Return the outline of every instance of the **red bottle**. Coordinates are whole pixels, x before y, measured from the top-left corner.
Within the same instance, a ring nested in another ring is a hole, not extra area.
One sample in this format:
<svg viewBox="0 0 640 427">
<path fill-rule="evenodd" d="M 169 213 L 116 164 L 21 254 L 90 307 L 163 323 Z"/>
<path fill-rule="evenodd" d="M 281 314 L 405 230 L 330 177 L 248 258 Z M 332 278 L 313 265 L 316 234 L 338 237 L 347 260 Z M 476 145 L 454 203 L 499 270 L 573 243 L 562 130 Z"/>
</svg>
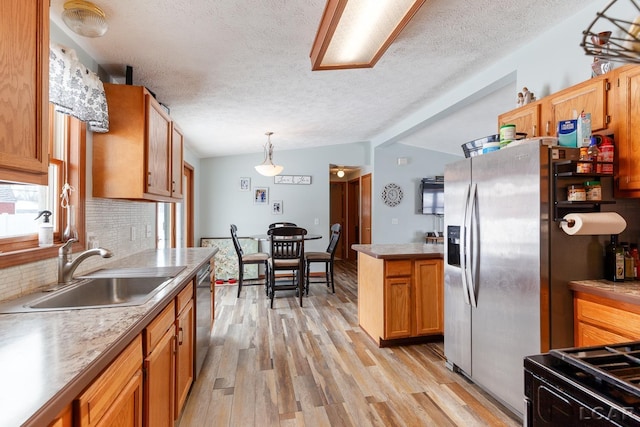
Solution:
<svg viewBox="0 0 640 427">
<path fill-rule="evenodd" d="M 602 142 L 599 148 L 599 162 L 610 162 L 610 164 L 598 164 L 597 171 L 598 173 L 609 174 L 613 174 L 614 148 L 613 139 L 607 136 L 602 136 Z"/>
</svg>

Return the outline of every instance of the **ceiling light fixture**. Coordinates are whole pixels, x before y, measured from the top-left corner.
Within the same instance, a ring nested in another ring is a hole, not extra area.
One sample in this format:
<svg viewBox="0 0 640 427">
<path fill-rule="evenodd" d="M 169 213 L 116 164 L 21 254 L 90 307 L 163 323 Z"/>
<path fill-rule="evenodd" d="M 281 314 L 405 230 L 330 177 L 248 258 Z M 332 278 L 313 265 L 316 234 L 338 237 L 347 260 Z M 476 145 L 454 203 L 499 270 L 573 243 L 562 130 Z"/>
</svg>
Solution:
<svg viewBox="0 0 640 427">
<path fill-rule="evenodd" d="M 268 136 L 268 140 L 264 147 L 264 151 L 265 157 L 263 163 L 259 165 L 255 166 L 257 172 L 264 176 L 274 176 L 280 174 L 283 170 L 283 166 L 274 164 L 272 158 L 273 150 L 273 146 L 271 143 L 270 138 L 273 132 L 267 132 L 264 134 Z"/>
<path fill-rule="evenodd" d="M 97 6 L 90 2 L 82 0 L 71 0 L 64 3 L 64 10 L 62 14 L 62 18 L 65 24 L 74 32 L 82 36 L 95 38 L 103 36 L 106 33 L 108 26 L 105 13 Z"/>
<path fill-rule="evenodd" d="M 339 178 L 343 178 L 345 175 L 345 173 L 343 169 L 339 169 L 341 170 L 338 170 L 336 174 Z"/>
<path fill-rule="evenodd" d="M 324 70 L 354 68 L 372 68 L 379 59 L 426 0 L 395 0 L 391 1 L 373 0 L 328 0 L 310 54 L 312 65 L 312 70 Z"/>
</svg>

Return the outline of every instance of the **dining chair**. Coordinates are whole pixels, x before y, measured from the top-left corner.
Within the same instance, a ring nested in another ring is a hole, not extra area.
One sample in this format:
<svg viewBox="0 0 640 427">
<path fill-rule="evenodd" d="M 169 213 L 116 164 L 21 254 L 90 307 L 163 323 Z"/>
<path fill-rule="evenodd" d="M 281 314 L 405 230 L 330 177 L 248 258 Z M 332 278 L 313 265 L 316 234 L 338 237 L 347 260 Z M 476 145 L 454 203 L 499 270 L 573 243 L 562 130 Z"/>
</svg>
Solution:
<svg viewBox="0 0 640 427">
<path fill-rule="evenodd" d="M 269 269 L 270 273 L 269 284 L 270 305 L 272 309 L 275 292 L 282 290 L 296 290 L 299 297 L 299 301 L 301 308 L 304 289 L 304 237 L 307 233 L 306 229 L 299 227 L 276 227 L 269 229 L 267 233 L 270 238 L 271 250 L 271 256 L 269 259 Z M 291 278 L 276 280 L 276 271 L 292 271 Z"/>
<path fill-rule="evenodd" d="M 294 223 L 288 222 L 278 222 L 270 224 L 268 228 L 270 229 L 278 227 L 294 227 L 298 226 Z"/>
<path fill-rule="evenodd" d="M 334 278 L 334 259 L 337 246 L 341 233 L 341 225 L 338 223 L 331 225 L 331 231 L 330 240 L 326 252 L 309 252 L 305 253 L 306 274 L 306 294 L 308 295 L 309 291 L 310 277 L 310 265 L 313 263 L 325 263 L 325 279 L 327 288 L 331 285 L 332 293 L 335 293 Z M 313 282 L 316 283 L 323 283 L 321 282 Z"/>
<path fill-rule="evenodd" d="M 265 291 L 268 295 L 269 283 L 269 262 L 268 264 L 269 257 L 269 253 L 260 252 L 248 254 L 245 254 L 240 244 L 237 234 L 237 226 L 231 223 L 230 228 L 231 234 L 235 250 L 238 257 L 238 286 L 237 297 L 241 296 L 240 295 L 243 283 L 244 265 L 257 264 L 263 264 L 265 267 L 265 279 L 264 277 Z"/>
</svg>

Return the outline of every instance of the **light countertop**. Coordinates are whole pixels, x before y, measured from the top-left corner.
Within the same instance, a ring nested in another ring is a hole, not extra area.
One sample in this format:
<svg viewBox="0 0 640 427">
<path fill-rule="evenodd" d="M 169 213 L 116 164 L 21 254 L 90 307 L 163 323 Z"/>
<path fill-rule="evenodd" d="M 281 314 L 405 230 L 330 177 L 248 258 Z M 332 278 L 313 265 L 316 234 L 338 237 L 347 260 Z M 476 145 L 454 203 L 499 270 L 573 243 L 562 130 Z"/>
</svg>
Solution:
<svg viewBox="0 0 640 427">
<path fill-rule="evenodd" d="M 185 266 L 187 267 L 145 304 L 136 306 L 9 314 L 0 314 L 0 376 L 3 380 L 0 390 L 0 425 L 14 426 L 23 425 L 46 425 L 92 381 L 96 374 L 106 367 L 111 361 L 175 295 L 184 283 L 192 278 L 196 273 L 217 252 L 216 248 L 188 248 L 184 249 L 148 250 L 108 264 L 103 268 Z"/>
<path fill-rule="evenodd" d="M 640 305 L 640 281 L 614 282 L 602 279 L 600 280 L 591 280 L 573 281 L 569 282 L 569 287 L 572 291 L 588 293 L 610 299 L 637 305 Z"/>
<path fill-rule="evenodd" d="M 444 244 L 408 243 L 406 244 L 356 244 L 352 245 L 352 249 L 378 259 L 418 259 L 443 258 L 444 254 Z"/>
</svg>

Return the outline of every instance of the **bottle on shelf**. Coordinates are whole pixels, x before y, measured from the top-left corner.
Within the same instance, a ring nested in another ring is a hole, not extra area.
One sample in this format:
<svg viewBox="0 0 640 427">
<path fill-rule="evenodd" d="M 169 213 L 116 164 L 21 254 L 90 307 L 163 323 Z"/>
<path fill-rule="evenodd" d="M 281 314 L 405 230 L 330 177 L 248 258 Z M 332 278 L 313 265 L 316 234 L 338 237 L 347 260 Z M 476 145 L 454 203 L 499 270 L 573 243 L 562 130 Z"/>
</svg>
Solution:
<svg viewBox="0 0 640 427">
<path fill-rule="evenodd" d="M 623 247 L 624 259 L 624 281 L 634 281 L 634 271 L 635 269 L 633 256 L 632 258 L 631 253 L 630 247 L 628 242 L 622 242 L 621 245 Z"/>
<path fill-rule="evenodd" d="M 592 162 L 595 162 L 600 161 L 600 151 L 597 144 L 597 138 L 592 136 L 590 142 L 590 144 L 587 149 L 587 155 Z M 597 168 L 592 172 L 598 172 Z"/>
<path fill-rule="evenodd" d="M 600 152 L 600 162 L 612 162 L 609 164 L 605 164 L 599 165 L 598 172 L 605 174 L 613 174 L 614 149 L 613 140 L 607 136 L 602 136 L 602 142 L 599 148 Z"/>
<path fill-rule="evenodd" d="M 610 241 L 605 250 L 605 279 L 615 282 L 619 282 L 624 281 L 625 274 L 624 271 L 625 262 L 623 248 L 618 242 L 618 236 L 612 233 Z"/>
<path fill-rule="evenodd" d="M 634 261 L 634 265 L 633 276 L 634 280 L 638 280 L 638 271 L 640 268 L 640 254 L 638 250 L 638 245 L 632 243 L 630 247 L 631 247 L 631 255 Z"/>
</svg>

